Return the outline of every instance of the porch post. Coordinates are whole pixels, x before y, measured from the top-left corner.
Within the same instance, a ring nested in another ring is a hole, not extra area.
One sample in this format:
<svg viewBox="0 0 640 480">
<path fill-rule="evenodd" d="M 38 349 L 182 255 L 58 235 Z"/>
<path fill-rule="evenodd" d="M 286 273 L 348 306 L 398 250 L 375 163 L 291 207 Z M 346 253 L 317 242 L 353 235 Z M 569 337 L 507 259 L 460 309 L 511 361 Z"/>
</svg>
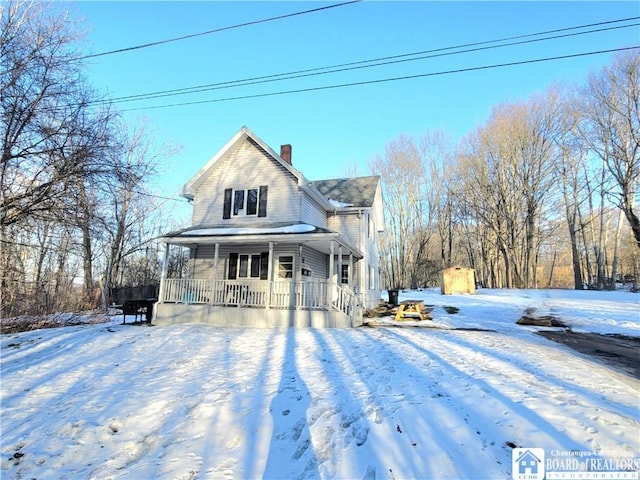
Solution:
<svg viewBox="0 0 640 480">
<path fill-rule="evenodd" d="M 334 289 L 335 283 L 335 278 L 334 274 L 335 266 L 334 260 L 335 248 L 334 242 L 332 239 L 330 242 L 329 269 L 329 277 L 327 280 L 327 308 L 330 308 L 333 300 Z"/>
<path fill-rule="evenodd" d="M 218 276 L 218 272 L 219 250 L 219 243 L 214 243 L 214 259 L 213 272 L 212 285 L 211 292 L 210 303 L 213 304 L 216 297 L 216 287 Z"/>
<path fill-rule="evenodd" d="M 165 244 L 165 249 L 162 267 L 160 282 L 158 303 L 163 303 L 165 297 L 166 279 L 168 270 L 168 266 L 169 250 L 170 245 L 167 241 Z"/>
<path fill-rule="evenodd" d="M 353 253 L 351 252 L 349 253 L 348 274 L 348 283 L 349 287 L 353 289 L 355 292 L 355 288 L 353 288 L 352 284 L 353 280 Z"/>
<path fill-rule="evenodd" d="M 343 257 L 343 246 L 339 244 L 338 249 L 338 259 L 337 280 L 336 284 L 341 285 L 342 283 L 342 279 Z"/>
<path fill-rule="evenodd" d="M 266 304 L 264 308 L 269 309 L 272 302 L 272 285 L 273 281 L 274 261 L 274 246 L 273 242 L 269 242 L 269 259 L 268 263 L 267 284 Z"/>
</svg>

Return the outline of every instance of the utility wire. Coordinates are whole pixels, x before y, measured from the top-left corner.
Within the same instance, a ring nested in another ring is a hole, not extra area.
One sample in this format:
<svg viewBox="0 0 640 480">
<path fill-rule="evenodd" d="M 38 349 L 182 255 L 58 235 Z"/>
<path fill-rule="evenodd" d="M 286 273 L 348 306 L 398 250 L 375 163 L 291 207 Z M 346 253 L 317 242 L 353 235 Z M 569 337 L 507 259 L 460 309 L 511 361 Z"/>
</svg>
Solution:
<svg viewBox="0 0 640 480">
<path fill-rule="evenodd" d="M 174 201 L 182 203 L 188 203 L 187 199 L 180 198 L 163 196 L 149 193 L 137 190 L 133 190 L 133 193 L 144 196 L 154 198 L 171 201 Z"/>
<path fill-rule="evenodd" d="M 219 28 L 203 32 L 186 35 L 147 43 L 118 49 L 84 56 L 77 59 L 79 60 L 86 59 L 126 52 L 160 45 L 211 34 L 233 29 L 289 18 L 302 15 L 308 14 L 361 2 L 363 0 L 352 0 L 346 2 L 335 4 L 325 6 L 307 10 L 256 20 Z"/>
<path fill-rule="evenodd" d="M 473 45 L 484 45 L 504 40 L 494 40 L 472 44 L 463 45 L 441 48 L 408 54 L 403 54 L 377 59 L 367 60 L 297 71 L 208 84 L 197 86 L 119 97 L 95 103 L 122 103 L 198 93 L 214 90 L 266 83 L 299 78 L 329 74 L 406 62 L 479 51 L 557 39 L 630 27 L 639 26 L 640 22 L 621 26 L 616 26 L 547 37 L 473 48 L 443 53 L 433 53 L 462 48 Z M 520 38 L 547 33 L 541 33 L 512 38 Z M 371 63 L 367 65 L 361 65 L 364 63 L 377 61 L 384 60 L 377 63 Z M 402 58 L 412 55 L 420 55 L 412 58 Z"/>
<path fill-rule="evenodd" d="M 640 45 L 635 46 L 579 53 L 575 54 L 535 59 L 513 62 L 474 67 L 413 75 L 355 82 L 283 91 L 223 98 L 179 103 L 152 106 L 127 109 L 123 111 L 132 111 L 195 105 L 258 98 L 308 92 L 366 85 L 413 79 L 483 70 L 551 61 L 624 51 L 628 50 L 639 49 Z"/>
<path fill-rule="evenodd" d="M 434 49 L 364 60 L 308 69 L 276 74 L 248 78 L 181 88 L 115 98 L 113 101 L 127 100 L 132 98 L 201 89 L 211 87 L 250 81 L 267 79 L 277 77 L 301 74 L 324 70 L 346 67 L 407 57 L 472 47 L 526 38 L 563 32 L 573 30 L 617 23 L 640 19 L 640 16 L 570 27 L 498 39 L 464 44 Z M 576 34 L 588 33 L 590 32 L 581 32 Z"/>
</svg>

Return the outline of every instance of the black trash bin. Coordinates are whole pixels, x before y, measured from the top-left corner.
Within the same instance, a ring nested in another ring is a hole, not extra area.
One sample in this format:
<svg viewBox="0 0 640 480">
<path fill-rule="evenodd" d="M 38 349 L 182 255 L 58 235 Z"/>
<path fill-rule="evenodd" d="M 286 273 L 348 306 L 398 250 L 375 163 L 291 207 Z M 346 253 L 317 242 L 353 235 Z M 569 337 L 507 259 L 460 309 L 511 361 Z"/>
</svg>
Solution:
<svg viewBox="0 0 640 480">
<path fill-rule="evenodd" d="M 390 289 L 389 291 L 388 289 L 389 304 L 393 305 L 394 306 L 398 306 L 398 300 L 399 290 L 395 289 Z"/>
<path fill-rule="evenodd" d="M 153 311 L 154 303 L 158 300 L 154 299 L 147 299 L 146 302 L 146 321 L 151 324 L 153 317 Z"/>
</svg>

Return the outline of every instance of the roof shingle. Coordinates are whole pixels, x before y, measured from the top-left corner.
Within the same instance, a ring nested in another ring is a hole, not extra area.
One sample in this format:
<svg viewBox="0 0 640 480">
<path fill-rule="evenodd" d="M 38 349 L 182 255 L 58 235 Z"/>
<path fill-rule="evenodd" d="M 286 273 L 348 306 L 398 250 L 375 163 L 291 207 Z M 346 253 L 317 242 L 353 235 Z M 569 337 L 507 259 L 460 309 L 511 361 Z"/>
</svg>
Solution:
<svg viewBox="0 0 640 480">
<path fill-rule="evenodd" d="M 377 187 L 379 180 L 379 176 L 368 176 L 364 177 L 343 178 L 322 180 L 310 182 L 310 184 L 329 200 L 335 201 L 355 207 L 371 207 L 373 204 Z"/>
</svg>

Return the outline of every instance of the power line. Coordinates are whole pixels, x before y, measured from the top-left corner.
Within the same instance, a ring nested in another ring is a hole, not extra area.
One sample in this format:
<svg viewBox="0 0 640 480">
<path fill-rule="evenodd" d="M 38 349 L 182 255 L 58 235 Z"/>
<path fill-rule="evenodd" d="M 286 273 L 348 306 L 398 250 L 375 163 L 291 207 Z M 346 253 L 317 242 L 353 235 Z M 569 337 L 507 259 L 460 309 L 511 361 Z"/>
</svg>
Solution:
<svg viewBox="0 0 640 480">
<path fill-rule="evenodd" d="M 453 52 L 435 53 L 478 45 L 484 45 L 504 41 L 509 39 L 494 40 L 441 48 L 406 54 L 402 54 L 374 59 L 360 61 L 277 74 L 268 75 L 181 88 L 113 98 L 95 103 L 108 103 L 113 102 L 120 103 L 145 100 L 197 93 L 221 89 L 252 85 L 342 72 L 406 62 L 479 51 L 557 39 L 636 26 L 640 25 L 639 23 L 610 27 L 547 37 L 500 44 L 466 49 Z M 514 39 L 542 35 L 549 32 L 542 32 L 534 34 L 512 37 Z M 371 63 L 367 65 L 361 65 L 364 63 L 375 62 L 379 60 L 386 60 L 376 63 Z M 580 27 L 571 27 L 563 30 L 572 30 Z M 599 24 L 620 22 L 618 20 L 611 22 L 604 22 Z M 412 58 L 403 58 L 408 56 L 415 56 Z"/>
<path fill-rule="evenodd" d="M 160 45 L 183 40 L 239 28 L 298 16 L 308 14 L 339 7 L 361 2 L 363 0 L 353 0 L 345 2 L 297 12 L 242 23 L 206 31 L 147 43 L 118 49 L 84 56 L 79 58 L 78 60 L 86 59 L 126 52 Z"/>
<path fill-rule="evenodd" d="M 471 67 L 459 69 L 396 77 L 339 84 L 290 90 L 277 92 L 273 92 L 215 99 L 178 103 L 126 109 L 123 111 L 132 111 L 195 105 L 266 97 L 333 89 L 366 85 L 413 79 L 483 70 L 551 61 L 624 51 L 628 50 L 639 49 L 640 45 L 604 50 L 579 53 L 575 54 L 535 59 L 476 67 Z"/>
<path fill-rule="evenodd" d="M 182 203 L 188 203 L 186 199 L 180 198 L 170 197 L 158 195 L 140 191 L 138 190 L 133 190 L 133 193 L 143 196 L 154 198 L 171 201 L 174 201 Z"/>
</svg>

